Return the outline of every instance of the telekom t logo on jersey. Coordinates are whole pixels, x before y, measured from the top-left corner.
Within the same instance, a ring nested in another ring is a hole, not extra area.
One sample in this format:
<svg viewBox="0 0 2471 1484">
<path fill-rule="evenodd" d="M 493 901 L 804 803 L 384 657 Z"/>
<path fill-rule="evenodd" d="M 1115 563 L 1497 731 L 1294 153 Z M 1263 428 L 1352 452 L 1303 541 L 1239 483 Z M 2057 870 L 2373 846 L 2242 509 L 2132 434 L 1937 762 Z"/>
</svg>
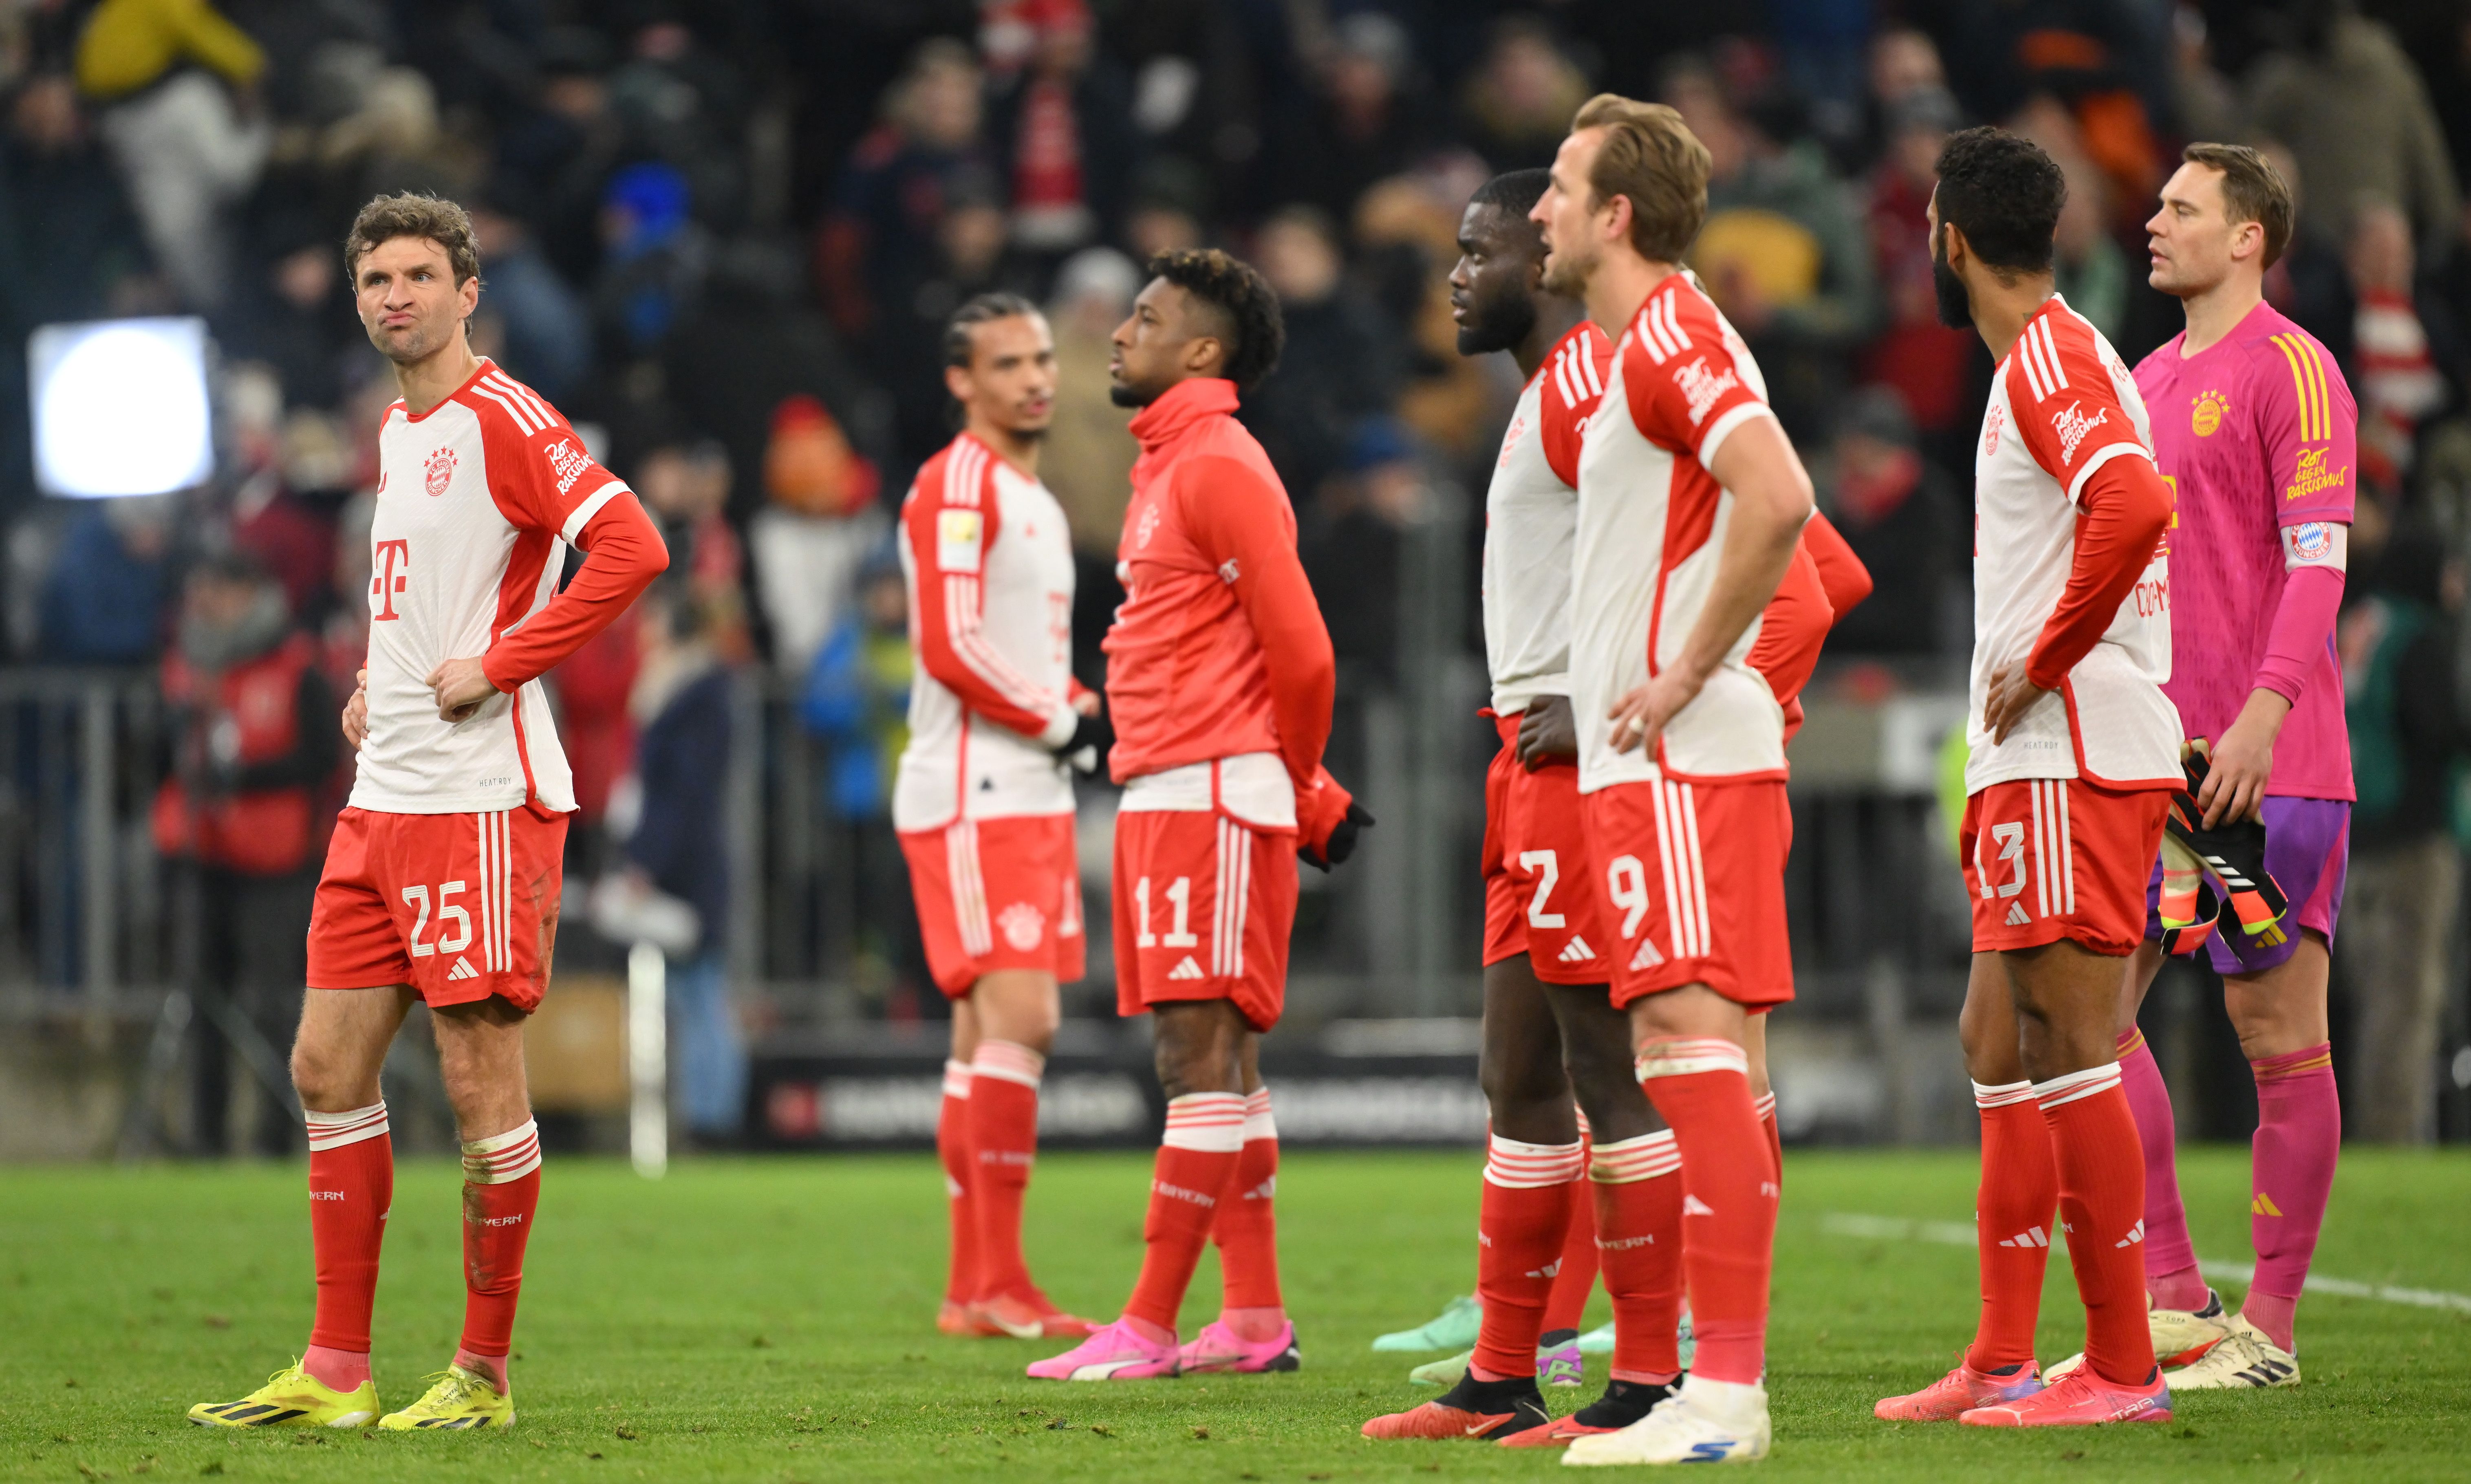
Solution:
<svg viewBox="0 0 2471 1484">
<path fill-rule="evenodd" d="M 374 552 L 376 572 L 371 588 L 371 596 L 379 604 L 372 621 L 393 621 L 401 617 L 393 605 L 394 597 L 408 589 L 408 577 L 401 575 L 409 569 L 409 542 L 405 539 L 388 539 L 376 542 Z"/>
</svg>

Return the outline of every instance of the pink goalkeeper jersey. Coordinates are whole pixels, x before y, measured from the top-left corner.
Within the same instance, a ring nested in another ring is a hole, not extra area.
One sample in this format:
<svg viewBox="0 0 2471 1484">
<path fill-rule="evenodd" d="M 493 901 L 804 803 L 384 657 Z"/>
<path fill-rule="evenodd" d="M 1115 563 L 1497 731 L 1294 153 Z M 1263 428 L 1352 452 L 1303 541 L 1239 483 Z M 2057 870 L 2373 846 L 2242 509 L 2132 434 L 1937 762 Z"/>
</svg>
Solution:
<svg viewBox="0 0 2471 1484">
<path fill-rule="evenodd" d="M 2134 374 L 2149 410 L 2158 467 L 2173 488 L 2176 507 L 2168 533 L 2174 663 L 2165 691 L 2178 708 L 2187 736 L 2220 739 L 2253 692 L 2289 569 L 2324 556 L 2353 519 L 2357 406 L 2333 359 L 2318 342 L 2272 307 L 2260 302 L 2226 338 L 2193 357 L 2182 357 L 2180 336 L 2145 358 Z M 2330 634 L 2276 740 L 2269 794 L 2347 800 L 2354 796 L 2340 666 Z"/>
</svg>

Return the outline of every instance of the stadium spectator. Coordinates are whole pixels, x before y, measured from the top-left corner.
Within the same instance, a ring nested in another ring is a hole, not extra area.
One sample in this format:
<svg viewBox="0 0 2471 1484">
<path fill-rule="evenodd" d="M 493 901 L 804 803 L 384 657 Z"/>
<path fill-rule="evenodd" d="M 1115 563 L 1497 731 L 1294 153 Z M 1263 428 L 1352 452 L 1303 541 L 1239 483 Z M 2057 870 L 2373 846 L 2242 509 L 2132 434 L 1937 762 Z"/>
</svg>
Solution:
<svg viewBox="0 0 2471 1484">
<path fill-rule="evenodd" d="M 1820 481 L 1822 506 L 1873 579 L 1872 595 L 1837 622 L 1828 643 L 1829 651 L 1875 655 L 1934 653 L 1942 651 L 1942 609 L 1955 557 L 1966 548 L 1959 541 L 1961 500 L 1947 474 L 1924 459 L 1917 449 L 1913 424 L 1895 389 L 1876 385 L 1856 393 L 1847 401 Z"/>
<path fill-rule="evenodd" d="M 2402 209 L 2420 250 L 2438 254 L 2451 235 L 2462 197 L 2423 79 L 2386 26 L 2332 0 L 2294 0 L 2285 14 L 2291 29 L 2285 46 L 2263 55 L 2246 78 L 2247 115 L 2254 127 L 2290 147 L 2313 193 L 2311 204 L 2338 240 L 2348 239 L 2366 200 L 2372 197 Z"/>
<path fill-rule="evenodd" d="M 1131 91 L 1119 69 L 1097 50 L 1094 24 L 1083 0 L 1044 0 L 1020 8 L 1027 16 L 1028 45 L 1022 73 L 1005 82 L 993 101 L 989 129 L 1008 165 L 1012 238 L 1019 248 L 1054 259 L 1095 239 L 1120 220 L 1135 162 Z"/>
<path fill-rule="evenodd" d="M 157 263 L 191 306 L 207 309 L 222 303 L 230 281 L 231 225 L 228 209 L 253 186 L 272 143 L 272 126 L 257 106 L 266 56 L 253 40 L 204 0 L 104 0 L 90 14 L 76 52 L 80 90 L 103 108 L 100 130 L 115 156 Z"/>
<path fill-rule="evenodd" d="M 2363 482 L 2391 499 L 2398 497 L 2413 461 L 2420 425 L 2446 407 L 2451 395 L 2436 358 L 2428 325 L 2417 301 L 2412 225 L 2400 208 L 2369 200 L 2354 214 L 2347 258 L 2356 307 L 2351 375 L 2360 400 L 2360 459 Z"/>
<path fill-rule="evenodd" d="M 106 313 L 121 281 L 149 270 L 148 249 L 124 188 L 106 161 L 69 77 L 47 73 L 28 79 L 10 101 L 7 131 L 0 138 L 0 247 L 12 268 L 0 297 L 12 322 L 30 327 L 47 321 L 96 318 Z"/>
<path fill-rule="evenodd" d="M 1341 218 L 1372 182 L 1405 171 L 1434 141 L 1433 123 L 1416 83 L 1414 45 L 1406 27 L 1389 14 L 1366 9 L 1339 21 L 1323 56 L 1309 59 L 1317 85 L 1306 104 L 1287 110 L 1277 126 L 1263 182 L 1283 200 L 1314 205 L 1333 219 Z"/>
<path fill-rule="evenodd" d="M 181 867 L 182 938 L 191 955 L 181 968 L 197 1012 L 191 1022 L 193 1142 L 200 1153 L 227 1153 L 235 1101 L 231 1061 L 252 1053 L 260 1071 L 279 1079 L 256 1098 L 257 1119 L 247 1142 L 254 1152 L 278 1156 L 292 1148 L 294 1124 L 278 1076 L 299 1011 L 312 897 L 324 843 L 319 813 L 341 751 L 335 696 L 318 670 L 314 643 L 292 626 L 282 587 L 247 556 L 227 555 L 201 564 L 188 579 L 176 644 L 161 671 L 172 759 L 152 809 L 155 848 Z"/>
<path fill-rule="evenodd" d="M 886 94 L 884 122 L 859 143 L 842 174 L 815 241 L 816 277 L 827 310 L 842 333 L 868 345 L 881 309 L 891 304 L 906 269 L 935 254 L 953 189 L 959 180 L 993 178 L 993 162 L 981 140 L 983 110 L 979 68 L 967 47 L 940 38 L 921 47 L 906 75 Z"/>
<path fill-rule="evenodd" d="M 1963 123 L 1953 96 L 1934 83 L 1902 90 L 1886 110 L 1885 147 L 1870 179 L 1867 214 L 1870 240 L 1882 289 L 1884 325 L 1864 348 L 1860 362 L 1862 379 L 1896 389 L 1915 426 L 1930 438 L 1933 455 L 1949 467 L 1964 468 L 1973 430 L 1965 425 L 1966 368 L 1974 357 L 1974 337 L 1941 322 L 1937 313 L 1926 212 L 1936 180 L 1936 162 L 1946 136 Z"/>
<path fill-rule="evenodd" d="M 1256 239 L 1255 263 L 1280 298 L 1288 339 L 1280 372 L 1248 395 L 1242 420 L 1255 433 L 1274 462 L 1301 489 L 1311 489 L 1338 464 L 1356 422 L 1390 410 L 1402 380 L 1400 329 L 1355 294 L 1342 292 L 1347 263 L 1331 219 L 1313 206 L 1298 205 L 1274 213 Z"/>
<path fill-rule="evenodd" d="M 1711 157 L 1706 222 L 1691 249 L 1691 260 L 1723 311 L 1749 344 L 1766 376 L 1777 415 L 1800 437 L 1819 435 L 1847 378 L 1850 355 L 1877 318 L 1876 286 L 1871 252 L 1853 200 L 1816 143 L 1800 137 L 1800 106 L 1788 95 L 1772 89 L 1753 109 L 1737 108 L 1714 71 L 1701 59 L 1683 58 L 1665 70 L 1663 94 L 1706 147 Z"/>
<path fill-rule="evenodd" d="M 2451 832 L 2453 778 L 2471 743 L 2457 694 L 2456 633 L 2463 601 L 2464 572 L 2438 530 L 2416 521 L 2398 526 L 2377 564 L 2371 594 L 2344 613 L 2340 626 L 2346 711 L 2358 794 L 2351 828 L 2344 930 L 2337 945 L 2351 1022 L 2348 1048 L 2346 1130 L 2355 1138 L 2377 1142 L 2424 1143 L 2434 1137 L 2440 1019 L 2451 989 L 2450 958 L 2461 902 L 2461 852 Z"/>
<path fill-rule="evenodd" d="M 1055 344 L 1058 388 L 1040 466 L 1042 479 L 1064 509 L 1071 530 L 1076 572 L 1073 613 L 1074 675 L 1094 689 L 1102 683 L 1105 664 L 1097 646 L 1122 595 L 1115 567 L 1138 445 L 1126 426 L 1128 419 L 1109 395 L 1110 336 L 1126 316 L 1142 281 L 1134 262 L 1111 248 L 1093 247 L 1066 261 L 1047 308 Z"/>
<path fill-rule="evenodd" d="M 489 266 L 483 292 L 483 307 L 504 319 L 506 346 L 505 363 L 509 372 L 554 400 L 581 388 L 591 369 L 594 348 L 590 312 L 550 263 L 522 217 L 486 200 L 469 208 L 483 259 Z"/>
<path fill-rule="evenodd" d="M 1487 52 L 1462 90 L 1463 139 L 1496 172 L 1548 166 L 1577 109 L 1590 93 L 1587 75 L 1561 46 L 1550 28 L 1532 15 L 1516 14 L 1495 23 Z"/>
<path fill-rule="evenodd" d="M 784 399 L 774 412 L 772 435 L 763 465 L 767 504 L 749 523 L 748 542 L 760 601 L 770 627 L 771 651 L 777 670 L 787 677 L 805 678 L 836 624 L 843 623 L 862 562 L 882 541 L 889 525 L 877 499 L 879 481 L 873 465 L 852 451 L 836 421 L 817 399 L 800 393 Z"/>
<path fill-rule="evenodd" d="M 70 523 L 45 577 L 40 601 L 40 656 L 50 661 L 77 664 L 129 664 L 148 659 L 157 653 L 163 634 L 173 514 L 171 497 L 149 496 L 97 501 L 79 512 Z"/>
<path fill-rule="evenodd" d="M 2172 11 L 2172 48 L 2173 98 L 2180 135 L 2194 141 L 2233 141 L 2248 136 L 2245 106 L 2234 83 L 2215 66 L 2209 26 L 2200 8 L 2188 0 L 2181 0 Z"/>
<path fill-rule="evenodd" d="M 688 178 L 666 163 L 647 162 L 625 166 L 609 179 L 600 218 L 603 247 L 600 274 L 593 294 L 599 334 L 612 347 L 642 355 L 656 350 L 681 319 L 692 313 L 700 295 L 711 254 L 710 235 L 691 216 Z"/>
</svg>

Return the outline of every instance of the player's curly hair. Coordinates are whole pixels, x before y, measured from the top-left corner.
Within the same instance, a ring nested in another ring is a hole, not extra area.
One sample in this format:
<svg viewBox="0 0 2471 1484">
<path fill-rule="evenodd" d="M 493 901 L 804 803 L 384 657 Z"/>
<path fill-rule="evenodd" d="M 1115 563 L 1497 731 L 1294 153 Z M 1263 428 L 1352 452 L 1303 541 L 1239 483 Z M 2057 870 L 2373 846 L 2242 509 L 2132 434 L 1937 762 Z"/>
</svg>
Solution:
<svg viewBox="0 0 2471 1484">
<path fill-rule="evenodd" d="M 1150 260 L 1146 270 L 1153 278 L 1163 278 L 1220 311 L 1229 323 L 1222 373 L 1247 392 L 1274 371 L 1284 346 L 1284 326 L 1277 295 L 1257 269 L 1218 248 L 1181 248 L 1159 253 Z"/>
<path fill-rule="evenodd" d="M 370 200 L 357 215 L 343 243 L 347 280 L 356 280 L 360 258 L 385 243 L 399 238 L 424 238 L 436 242 L 447 254 L 457 287 L 480 274 L 480 260 L 476 230 L 464 208 L 451 200 L 410 192 L 394 195 L 380 195 Z"/>
<path fill-rule="evenodd" d="M 1974 254 L 1986 265 L 2006 273 L 2041 273 L 2053 269 L 2056 226 L 2068 195 L 2062 169 L 2035 143 L 1999 128 L 1983 126 L 1949 134 L 1938 161 L 1937 205 L 1940 223 L 1959 228 Z"/>
</svg>

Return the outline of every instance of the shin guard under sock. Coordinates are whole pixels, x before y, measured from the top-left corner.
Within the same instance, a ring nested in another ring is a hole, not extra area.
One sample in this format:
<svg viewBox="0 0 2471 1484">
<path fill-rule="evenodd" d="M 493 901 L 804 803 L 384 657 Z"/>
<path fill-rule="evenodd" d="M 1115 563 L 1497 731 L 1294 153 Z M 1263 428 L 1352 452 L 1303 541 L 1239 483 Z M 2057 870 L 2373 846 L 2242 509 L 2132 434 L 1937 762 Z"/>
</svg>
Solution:
<svg viewBox="0 0 2471 1484">
<path fill-rule="evenodd" d="M 2086 1363 L 2096 1377 L 2118 1385 L 2145 1385 L 2156 1371 L 2147 1315 L 2143 1259 L 2145 1181 L 2137 1130 L 2114 1062 L 2034 1083 L 2034 1092 L 2049 1128 L 2059 1182 L 2059 1205 L 2070 1260 L 2087 1316 Z"/>
<path fill-rule="evenodd" d="M 1976 1333 L 1965 1360 L 1977 1371 L 1989 1372 L 2035 1359 L 2035 1335 L 2056 1219 L 2058 1181 L 2050 1130 L 2028 1081 L 1997 1086 L 1972 1084 L 1982 1129 L 1981 1172 L 1977 1194 L 1976 1226 L 1982 1304 Z"/>
<path fill-rule="evenodd" d="M 1692 1374 L 1707 1380 L 1755 1386 L 1764 1372 L 1764 1344 L 1778 1190 L 1762 1126 L 1753 1109 L 1743 1048 L 1721 1038 L 1672 1038 L 1648 1045 L 1637 1059 L 1639 1083 L 1674 1134 L 1681 1156 L 1683 1188 L 1683 1262 L 1697 1345 Z"/>
<path fill-rule="evenodd" d="M 1555 1282 L 1557 1260 L 1567 1235 L 1571 1180 L 1581 1170 L 1582 1147 L 1578 1142 L 1557 1145 L 1527 1143 L 1492 1136 L 1481 1190 L 1477 1291 L 1483 1315 L 1470 1373 L 1487 1381 L 1534 1376 L 1538 1339 L 1544 1328 L 1544 1307 Z"/>
<path fill-rule="evenodd" d="M 1580 1329 L 1598 1272 L 1593 1188 L 1583 1161 L 1581 1171 L 1570 1184 L 1567 1223 L 1559 1263 L 1544 1308 L 1543 1333 Z M 1583 1136 L 1583 1153 L 1589 1149 L 1589 1142 Z"/>
<path fill-rule="evenodd" d="M 467 1302 L 460 1350 L 468 1354 L 499 1362 L 498 1378 L 504 1385 L 503 1360 L 510 1352 L 512 1328 L 521 1285 L 524 1254 L 537 1206 L 542 1160 L 535 1123 L 530 1119 L 515 1129 L 461 1144 L 464 1171 L 464 1258 Z"/>
<path fill-rule="evenodd" d="M 1683 1198 L 1681 1159 L 1671 1130 L 1593 1146 L 1589 1170 L 1600 1268 L 1614 1317 L 1615 1346 L 1610 1372 L 1615 1379 L 1643 1384 L 1670 1380 L 1680 1370 L 1677 1331 L 1683 1291 L 1682 1210 Z"/>
<path fill-rule="evenodd" d="M 2341 1113 L 2328 1043 L 2252 1062 L 2260 1118 L 2252 1142 L 2251 1235 L 2257 1260 L 2252 1283 L 2240 1311 L 2284 1350 L 2296 1354 L 2294 1328 L 2295 1308 L 2324 1217 L 2340 1151 Z"/>
<path fill-rule="evenodd" d="M 1233 1184 L 1243 1140 L 1244 1095 L 1236 1093 L 1186 1094 L 1169 1101 L 1162 1145 L 1157 1155 L 1144 1229 L 1145 1252 L 1141 1272 L 1124 1315 L 1173 1334 L 1181 1305 L 1220 1204 Z"/>
<path fill-rule="evenodd" d="M 1265 1087 L 1246 1095 L 1242 1142 L 1232 1188 L 1216 1212 L 1212 1236 L 1220 1252 L 1224 1310 L 1283 1311 L 1276 1241 L 1275 1196 L 1280 1149 L 1269 1090 Z"/>
<path fill-rule="evenodd" d="M 2156 1307 L 2193 1311 L 2205 1306 L 2207 1286 L 2198 1268 L 2176 1174 L 2176 1118 L 2165 1084 L 2141 1030 L 2132 1028 L 2117 1037 L 2121 1085 L 2136 1123 L 2145 1166 L 2144 1215 L 2146 1230 L 2143 1257 L 2148 1291 Z"/>
<path fill-rule="evenodd" d="M 311 1347 L 311 1373 L 329 1385 L 347 1392 L 366 1379 L 374 1292 L 392 1188 L 391 1143 L 386 1105 L 382 1102 L 348 1112 L 304 1112 L 309 1149 L 310 1212 L 316 1267 L 317 1302 Z"/>
<path fill-rule="evenodd" d="M 969 1073 L 968 1132 L 972 1167 L 970 1201 L 975 1207 L 978 1269 L 975 1298 L 985 1301 L 1007 1295 L 1029 1299 L 1035 1292 L 1022 1249 L 1022 1213 L 1035 1157 L 1039 1095 L 1045 1057 L 1024 1045 L 986 1038 L 977 1046 Z"/>
</svg>

